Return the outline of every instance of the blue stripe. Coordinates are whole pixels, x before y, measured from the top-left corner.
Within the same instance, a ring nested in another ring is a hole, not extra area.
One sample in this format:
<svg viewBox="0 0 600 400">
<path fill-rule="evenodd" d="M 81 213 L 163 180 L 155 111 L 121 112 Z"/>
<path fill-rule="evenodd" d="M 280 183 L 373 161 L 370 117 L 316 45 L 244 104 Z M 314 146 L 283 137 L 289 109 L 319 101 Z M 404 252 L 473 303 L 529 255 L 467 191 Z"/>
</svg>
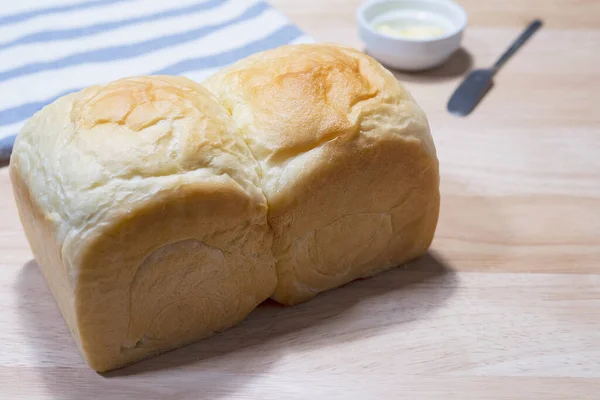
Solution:
<svg viewBox="0 0 600 400">
<path fill-rule="evenodd" d="M 10 15 L 0 16 L 0 25 L 4 26 L 9 24 L 13 24 L 40 16 L 44 15 L 68 12 L 73 11 L 97 7 L 115 3 L 123 2 L 128 0 L 93 0 L 91 1 L 74 4 L 59 6 L 45 8 L 28 11 Z"/>
<path fill-rule="evenodd" d="M 175 9 L 160 12 L 144 16 L 96 24 L 88 26 L 69 29 L 64 29 L 50 30 L 33 33 L 3 44 L 0 43 L 0 50 L 21 45 L 27 44 L 49 42 L 75 38 L 92 35 L 132 25 L 185 15 L 214 8 L 226 2 L 226 0 L 210 0 Z"/>
<path fill-rule="evenodd" d="M 43 101 L 37 102 L 26 103 L 15 107 L 5 109 L 0 111 L 0 126 L 12 124 L 26 119 L 32 116 L 36 112 L 42 108 L 46 105 L 51 103 L 59 98 L 63 96 L 79 89 L 74 89 L 62 93 L 49 99 Z"/>
<path fill-rule="evenodd" d="M 35 63 L 5 71 L 0 73 L 0 82 L 26 75 L 33 74 L 44 71 L 64 68 L 87 63 L 96 63 L 105 62 L 136 57 L 147 53 L 179 44 L 199 39 L 225 27 L 256 17 L 269 8 L 266 3 L 261 2 L 245 10 L 244 13 L 238 17 L 212 26 L 206 26 L 177 34 L 165 36 L 138 43 L 119 46 L 115 46 L 92 51 L 74 54 L 55 61 Z"/>
<path fill-rule="evenodd" d="M 232 63 L 255 53 L 280 46 L 286 44 L 299 37 L 303 34 L 299 29 L 292 25 L 288 25 L 281 28 L 262 39 L 258 40 L 237 48 L 223 53 L 200 57 L 184 60 L 153 73 L 159 75 L 179 75 L 190 71 L 221 67 Z"/>
<path fill-rule="evenodd" d="M 14 143 L 16 136 L 17 135 L 10 135 L 10 136 L 3 138 L 0 139 L 0 148 L 4 148 L 11 147 Z"/>
</svg>

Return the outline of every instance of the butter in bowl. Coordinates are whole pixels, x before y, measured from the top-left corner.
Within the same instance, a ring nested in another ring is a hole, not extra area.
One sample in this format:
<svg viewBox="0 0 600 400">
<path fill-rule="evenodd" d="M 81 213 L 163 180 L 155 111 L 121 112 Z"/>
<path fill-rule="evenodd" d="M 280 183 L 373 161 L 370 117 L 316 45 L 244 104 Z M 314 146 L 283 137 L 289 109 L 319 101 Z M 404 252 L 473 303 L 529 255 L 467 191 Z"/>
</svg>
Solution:
<svg viewBox="0 0 600 400">
<path fill-rule="evenodd" d="M 440 65 L 450 57 L 461 46 L 462 36 L 467 23 L 467 17 L 465 12 L 461 7 L 449 0 L 368 0 L 357 10 L 357 20 L 359 35 L 366 47 L 366 52 L 388 67 L 401 70 L 414 71 L 429 69 Z"/>
</svg>

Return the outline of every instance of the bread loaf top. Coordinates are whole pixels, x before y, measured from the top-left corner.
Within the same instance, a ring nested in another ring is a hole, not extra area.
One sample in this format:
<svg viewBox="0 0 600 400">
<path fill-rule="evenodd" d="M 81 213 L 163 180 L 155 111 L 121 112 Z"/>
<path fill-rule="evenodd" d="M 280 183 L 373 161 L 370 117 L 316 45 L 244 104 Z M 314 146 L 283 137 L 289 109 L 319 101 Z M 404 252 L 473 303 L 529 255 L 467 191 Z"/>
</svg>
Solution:
<svg viewBox="0 0 600 400">
<path fill-rule="evenodd" d="M 415 135 L 426 142 L 427 149 L 433 156 L 435 152 L 428 130 L 426 117 L 409 93 L 390 72 L 369 56 L 354 49 L 324 44 L 302 44 L 285 46 L 253 55 L 221 70 L 203 82 L 206 87 L 216 94 L 235 119 L 253 150 L 254 155 L 261 161 L 268 160 L 270 165 L 276 165 L 338 137 L 355 135 L 362 131 L 375 135 L 379 132 L 387 132 L 391 129 L 398 135 Z M 379 126 L 362 127 L 363 121 L 376 114 L 376 118 L 387 123 Z M 407 129 L 411 124 L 425 128 L 420 131 Z"/>
<path fill-rule="evenodd" d="M 102 86 L 93 86 L 79 92 L 66 95 L 38 112 L 26 124 L 16 140 L 11 164 L 24 172 L 31 195 L 57 227 L 59 241 L 63 243 L 68 235 L 82 235 L 87 231 L 113 221 L 115 217 L 131 210 L 133 206 L 158 194 L 186 183 L 197 181 L 205 185 L 230 180 L 249 194 L 265 201 L 258 187 L 258 167 L 226 109 L 217 102 L 213 95 L 200 85 L 184 77 L 151 76 L 121 79 Z"/>
</svg>

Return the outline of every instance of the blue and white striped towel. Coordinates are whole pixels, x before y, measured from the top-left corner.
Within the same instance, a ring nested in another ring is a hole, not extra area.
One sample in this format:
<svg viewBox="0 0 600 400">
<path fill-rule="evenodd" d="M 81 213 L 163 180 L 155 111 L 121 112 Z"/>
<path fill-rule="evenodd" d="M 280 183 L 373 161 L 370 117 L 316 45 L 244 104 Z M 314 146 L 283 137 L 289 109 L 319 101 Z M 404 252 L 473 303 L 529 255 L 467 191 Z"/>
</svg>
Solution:
<svg viewBox="0 0 600 400">
<path fill-rule="evenodd" d="M 0 162 L 10 151 L 16 134 L 26 120 L 45 105 L 65 94 L 93 84 L 105 83 L 126 76 L 152 74 L 182 75 L 195 80 L 200 80 L 222 67 L 256 52 L 290 43 L 312 42 L 311 38 L 303 33 L 282 14 L 261 0 L 60 0 L 22 0 L 17 2 L 3 1 L 0 10 Z"/>
</svg>

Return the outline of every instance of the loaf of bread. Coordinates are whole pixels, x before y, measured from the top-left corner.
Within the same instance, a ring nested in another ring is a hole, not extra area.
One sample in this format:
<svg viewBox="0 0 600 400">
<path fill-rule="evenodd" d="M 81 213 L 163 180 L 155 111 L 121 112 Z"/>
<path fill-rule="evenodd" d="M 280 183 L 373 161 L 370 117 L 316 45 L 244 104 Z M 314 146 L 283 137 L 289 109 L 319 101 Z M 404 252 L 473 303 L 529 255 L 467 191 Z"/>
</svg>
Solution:
<svg viewBox="0 0 600 400">
<path fill-rule="evenodd" d="M 375 60 L 356 50 L 334 45 L 287 45 L 249 57 L 215 74 L 200 85 L 183 77 L 151 76 L 127 78 L 64 96 L 35 114 L 18 135 L 9 166 L 20 217 L 32 250 L 72 334 L 89 365 L 97 371 L 111 370 L 201 339 L 239 323 L 260 303 L 270 297 L 284 304 L 292 305 L 358 278 L 367 277 L 422 255 L 432 242 L 439 212 L 438 163 L 426 116 L 403 86 Z"/>
</svg>

